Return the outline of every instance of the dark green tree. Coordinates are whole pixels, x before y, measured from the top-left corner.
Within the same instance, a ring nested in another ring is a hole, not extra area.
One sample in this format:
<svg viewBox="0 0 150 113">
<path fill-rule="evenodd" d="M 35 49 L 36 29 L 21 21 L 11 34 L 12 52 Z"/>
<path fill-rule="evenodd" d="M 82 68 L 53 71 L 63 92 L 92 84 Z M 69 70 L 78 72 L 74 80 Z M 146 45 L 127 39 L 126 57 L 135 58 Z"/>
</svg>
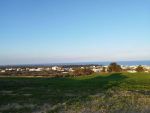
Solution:
<svg viewBox="0 0 150 113">
<path fill-rule="evenodd" d="M 101 72 L 106 72 L 106 68 L 104 67 L 103 67 Z"/>
<path fill-rule="evenodd" d="M 144 69 L 140 64 L 136 69 L 137 72 L 144 72 Z"/>
<path fill-rule="evenodd" d="M 74 76 L 87 75 L 89 75 L 93 73 L 94 72 L 90 69 L 83 69 L 77 68 L 79 69 L 75 69 L 75 71 L 73 73 Z"/>
<path fill-rule="evenodd" d="M 109 66 L 108 67 L 108 71 L 111 72 L 121 72 L 122 71 L 121 66 L 114 62 L 112 64 L 111 62 Z"/>
</svg>

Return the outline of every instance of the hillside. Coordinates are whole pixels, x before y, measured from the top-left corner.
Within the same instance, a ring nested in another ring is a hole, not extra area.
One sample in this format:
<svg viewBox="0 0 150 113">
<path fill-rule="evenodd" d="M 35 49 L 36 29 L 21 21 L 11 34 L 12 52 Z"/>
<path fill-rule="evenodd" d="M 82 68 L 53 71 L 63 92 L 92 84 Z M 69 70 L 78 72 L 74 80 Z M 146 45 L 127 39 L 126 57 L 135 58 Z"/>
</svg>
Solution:
<svg viewBox="0 0 150 113">
<path fill-rule="evenodd" d="M 144 112 L 142 113 L 150 112 L 150 73 L 137 73 L 133 74 L 125 73 L 113 73 L 111 74 L 96 74 L 88 76 L 84 76 L 64 78 L 31 78 L 5 77 L 7 78 L 1 77 L 0 80 L 0 113 L 9 113 L 11 110 L 11 113 L 43 113 L 41 112 L 48 113 L 55 113 L 59 112 L 70 113 L 92 113 L 90 112 L 99 113 L 121 113 L 119 112 L 126 113 L 135 113 L 133 112 L 139 113 Z"/>
</svg>

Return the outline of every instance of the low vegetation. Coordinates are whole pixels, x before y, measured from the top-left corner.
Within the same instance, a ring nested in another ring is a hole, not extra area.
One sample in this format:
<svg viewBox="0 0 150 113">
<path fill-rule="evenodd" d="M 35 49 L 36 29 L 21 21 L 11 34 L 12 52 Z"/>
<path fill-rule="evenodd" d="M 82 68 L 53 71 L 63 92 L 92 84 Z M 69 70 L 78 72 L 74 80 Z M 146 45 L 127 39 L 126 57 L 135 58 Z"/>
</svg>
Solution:
<svg viewBox="0 0 150 113">
<path fill-rule="evenodd" d="M 88 75 L 90 75 L 94 73 L 91 69 L 83 69 L 77 68 L 77 70 L 76 68 L 74 72 L 69 75 L 73 76 L 71 75 L 75 76 Z"/>
<path fill-rule="evenodd" d="M 121 66 L 116 63 L 111 63 L 108 67 L 108 72 L 121 72 L 122 71 Z"/>
<path fill-rule="evenodd" d="M 112 63 L 111 63 L 107 66 L 88 64 L 90 65 L 68 65 L 48 66 L 40 65 L 34 66 L 0 66 L 0 77 L 5 76 L 13 77 L 17 76 L 18 77 L 68 77 L 86 75 L 90 75 L 94 73 L 106 73 L 123 72 L 127 72 L 131 73 L 142 72 L 150 73 L 150 66 L 141 66 L 143 65 L 135 66 L 126 66 L 120 65 L 114 62 Z"/>
<path fill-rule="evenodd" d="M 144 69 L 140 64 L 136 69 L 137 72 L 144 72 Z"/>
<path fill-rule="evenodd" d="M 130 73 L 112 73 L 110 74 L 95 74 L 87 76 L 83 76 L 58 78 L 34 78 L 12 77 L 0 77 L 0 113 L 92 113 L 150 113 L 150 74 L 142 73 L 128 74 Z"/>
</svg>

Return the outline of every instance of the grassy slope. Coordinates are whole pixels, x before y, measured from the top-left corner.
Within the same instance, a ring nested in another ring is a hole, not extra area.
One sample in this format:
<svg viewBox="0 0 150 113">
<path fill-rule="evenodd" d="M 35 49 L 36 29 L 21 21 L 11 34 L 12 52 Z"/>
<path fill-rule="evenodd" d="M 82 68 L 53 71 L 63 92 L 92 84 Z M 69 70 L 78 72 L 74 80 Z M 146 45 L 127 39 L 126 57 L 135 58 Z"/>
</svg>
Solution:
<svg viewBox="0 0 150 113">
<path fill-rule="evenodd" d="M 10 111 L 15 113 L 18 112 L 22 113 L 25 112 L 41 111 L 58 112 L 60 108 L 62 110 L 66 110 L 66 112 L 71 109 L 75 110 L 82 112 L 81 109 L 85 108 L 84 104 L 90 101 L 97 100 L 99 104 L 103 101 L 105 103 L 113 102 L 112 101 L 111 99 L 115 99 L 117 100 L 113 100 L 114 102 L 119 100 L 120 98 L 116 97 L 119 99 L 114 98 L 115 93 L 116 94 L 120 95 L 120 92 L 125 91 L 131 91 L 137 95 L 137 92 L 140 96 L 144 94 L 144 98 L 150 99 L 148 96 L 150 95 L 149 93 L 150 89 L 150 74 L 142 73 L 131 74 L 127 73 L 118 73 L 116 74 L 112 74 L 94 75 L 77 77 L 65 78 L 0 78 L 0 111 L 3 112 L 10 112 Z M 97 106 L 99 107 L 94 108 L 94 104 L 90 105 L 91 103 L 87 105 L 93 106 L 90 110 L 94 110 L 97 111 L 98 109 L 105 110 L 105 112 L 110 111 L 114 112 L 114 108 L 112 107 L 107 109 L 107 105 L 103 105 L 104 108 L 101 108 L 102 105 Z M 123 102 L 120 100 L 116 106 L 120 106 L 119 108 L 120 110 L 123 106 Z M 125 97 L 127 101 L 126 95 L 121 97 L 121 99 Z M 149 101 L 146 101 L 146 104 L 148 104 Z M 132 93 L 131 96 L 127 97 L 133 97 Z M 117 91 L 118 89 L 119 93 L 115 91 Z M 129 99 L 128 101 L 130 101 L 130 98 Z M 137 98 L 139 98 L 138 95 Z M 106 97 L 109 96 L 111 97 Z M 4 108 L 6 109 L 1 109 Z"/>
</svg>

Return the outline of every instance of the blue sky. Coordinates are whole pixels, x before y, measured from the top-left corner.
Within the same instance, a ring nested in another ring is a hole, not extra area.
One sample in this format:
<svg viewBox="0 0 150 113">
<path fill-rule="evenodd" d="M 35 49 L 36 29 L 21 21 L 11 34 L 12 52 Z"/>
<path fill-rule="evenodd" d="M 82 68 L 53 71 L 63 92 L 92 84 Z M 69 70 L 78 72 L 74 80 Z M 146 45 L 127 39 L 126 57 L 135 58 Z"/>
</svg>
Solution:
<svg viewBox="0 0 150 113">
<path fill-rule="evenodd" d="M 150 60 L 150 0 L 0 0 L 0 64 L 21 64 L 44 63 L 74 62 L 95 61 L 109 61 L 132 60 Z"/>
</svg>

